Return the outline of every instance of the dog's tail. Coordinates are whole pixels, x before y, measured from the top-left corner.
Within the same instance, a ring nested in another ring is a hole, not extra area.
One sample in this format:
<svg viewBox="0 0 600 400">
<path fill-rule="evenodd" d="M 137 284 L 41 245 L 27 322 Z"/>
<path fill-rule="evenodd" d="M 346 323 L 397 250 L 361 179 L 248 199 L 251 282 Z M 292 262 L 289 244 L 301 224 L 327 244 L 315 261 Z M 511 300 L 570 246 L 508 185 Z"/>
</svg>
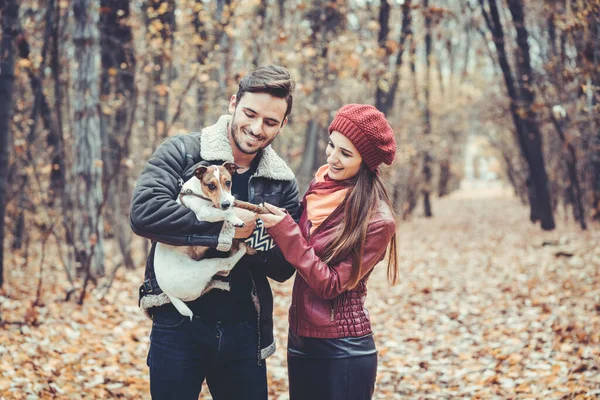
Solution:
<svg viewBox="0 0 600 400">
<path fill-rule="evenodd" d="M 190 318 L 190 322 L 193 318 L 193 313 L 185 303 L 181 299 L 171 296 L 169 296 L 170 300 L 173 305 L 179 312 L 181 314 Z"/>
</svg>

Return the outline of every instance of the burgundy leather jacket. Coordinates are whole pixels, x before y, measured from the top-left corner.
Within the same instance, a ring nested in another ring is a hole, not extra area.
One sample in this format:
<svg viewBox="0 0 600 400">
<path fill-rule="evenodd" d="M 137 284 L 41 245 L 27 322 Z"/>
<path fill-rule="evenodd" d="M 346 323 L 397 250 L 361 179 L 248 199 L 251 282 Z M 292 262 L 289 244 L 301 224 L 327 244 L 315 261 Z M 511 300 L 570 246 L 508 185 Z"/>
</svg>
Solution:
<svg viewBox="0 0 600 400">
<path fill-rule="evenodd" d="M 388 207 L 384 202 L 380 202 L 379 208 L 373 216 L 368 228 L 360 281 L 353 290 L 344 290 L 351 277 L 351 261 L 350 257 L 335 265 L 328 265 L 319 258 L 326 244 L 332 243 L 339 225 L 343 218 L 343 209 L 339 206 L 310 236 L 309 231 L 311 224 L 304 209 L 297 225 L 289 214 L 280 222 L 267 231 L 280 248 L 286 260 L 296 268 L 297 273 L 294 284 L 289 316 L 290 329 L 300 336 L 322 338 L 360 337 L 372 333 L 368 311 L 364 307 L 367 291 L 366 282 L 375 265 L 385 257 L 386 249 L 396 229 L 393 217 Z"/>
</svg>

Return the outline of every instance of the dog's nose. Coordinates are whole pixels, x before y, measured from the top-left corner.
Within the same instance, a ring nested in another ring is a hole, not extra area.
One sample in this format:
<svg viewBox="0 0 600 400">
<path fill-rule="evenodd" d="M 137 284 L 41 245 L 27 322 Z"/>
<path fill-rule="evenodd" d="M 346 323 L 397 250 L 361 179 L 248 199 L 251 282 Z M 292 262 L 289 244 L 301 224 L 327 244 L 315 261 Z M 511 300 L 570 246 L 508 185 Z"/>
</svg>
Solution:
<svg viewBox="0 0 600 400">
<path fill-rule="evenodd" d="M 231 206 L 231 202 L 229 201 L 223 201 L 225 202 L 221 202 L 221 208 L 223 209 L 227 209 Z"/>
</svg>

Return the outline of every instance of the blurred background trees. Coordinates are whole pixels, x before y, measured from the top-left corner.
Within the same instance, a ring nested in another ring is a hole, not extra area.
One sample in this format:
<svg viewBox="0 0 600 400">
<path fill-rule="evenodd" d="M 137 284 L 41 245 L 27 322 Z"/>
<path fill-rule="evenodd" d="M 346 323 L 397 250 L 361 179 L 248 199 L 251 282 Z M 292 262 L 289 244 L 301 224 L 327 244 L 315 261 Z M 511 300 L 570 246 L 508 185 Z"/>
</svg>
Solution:
<svg viewBox="0 0 600 400">
<path fill-rule="evenodd" d="M 398 153 L 394 166 L 383 171 L 399 216 L 408 218 L 416 212 L 435 217 L 436 198 L 458 189 L 462 180 L 484 176 L 506 182 L 530 209 L 530 218 L 546 230 L 554 229 L 557 214 L 576 220 L 583 230 L 600 219 L 600 0 L 525 1 L 521 0 L 361 0 L 146 0 L 71 0 L 0 0 L 2 35 L 0 59 L 0 225 L 4 245 L 22 264 L 51 247 L 56 250 L 67 277 L 67 297 L 84 286 L 122 265 L 132 268 L 141 261 L 132 259 L 131 248 L 143 243 L 129 233 L 127 212 L 132 188 L 143 166 L 156 147 L 170 135 L 201 130 L 223 114 L 241 76 L 263 63 L 286 65 L 298 83 L 289 124 L 273 145 L 297 174 L 302 189 L 306 188 L 314 172 L 323 162 L 328 125 L 338 107 L 351 102 L 372 103 L 386 114 L 397 135 Z"/>
</svg>

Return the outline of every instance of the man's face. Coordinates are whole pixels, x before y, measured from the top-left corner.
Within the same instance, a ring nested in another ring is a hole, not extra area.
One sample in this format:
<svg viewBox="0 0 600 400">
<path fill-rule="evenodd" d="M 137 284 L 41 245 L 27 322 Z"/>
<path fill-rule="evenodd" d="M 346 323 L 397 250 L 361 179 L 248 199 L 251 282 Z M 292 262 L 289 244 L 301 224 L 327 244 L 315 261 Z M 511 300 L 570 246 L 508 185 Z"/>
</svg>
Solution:
<svg viewBox="0 0 600 400">
<path fill-rule="evenodd" d="M 238 150 L 245 154 L 256 154 L 259 150 L 268 146 L 282 130 L 288 119 L 284 117 L 287 109 L 287 104 L 286 100 L 282 98 L 278 98 L 266 93 L 250 93 L 246 92 L 238 103 L 235 95 L 231 98 L 229 106 L 229 112 L 233 115 L 230 127 L 229 135 L 232 142 L 232 146 L 236 146 Z"/>
</svg>

